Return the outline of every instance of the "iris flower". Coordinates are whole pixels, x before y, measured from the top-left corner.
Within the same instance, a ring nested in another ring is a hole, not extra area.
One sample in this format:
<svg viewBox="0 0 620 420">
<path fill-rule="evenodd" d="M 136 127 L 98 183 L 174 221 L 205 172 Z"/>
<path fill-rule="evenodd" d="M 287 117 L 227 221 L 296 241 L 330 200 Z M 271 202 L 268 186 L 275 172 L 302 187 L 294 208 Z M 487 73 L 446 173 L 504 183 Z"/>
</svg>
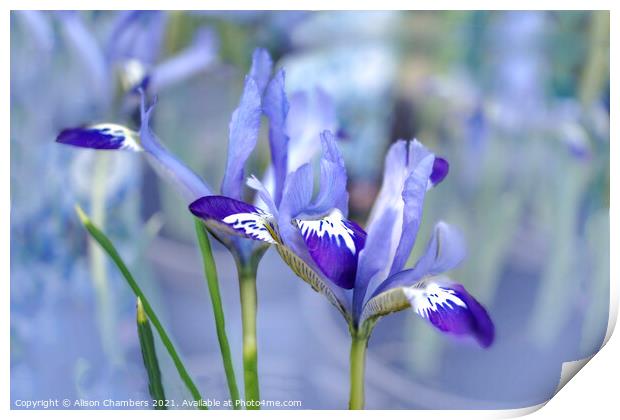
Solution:
<svg viewBox="0 0 620 420">
<path fill-rule="evenodd" d="M 274 194 L 281 193 L 282 186 L 279 181 L 287 167 L 287 158 L 288 137 L 284 126 L 289 107 L 284 90 L 284 71 L 280 70 L 271 78 L 273 63 L 266 50 L 259 49 L 254 52 L 250 72 L 246 77 L 240 103 L 232 115 L 229 127 L 229 139 L 227 163 L 220 190 L 222 195 L 233 202 L 240 202 L 244 192 L 244 166 L 257 142 L 262 114 L 266 115 L 270 121 L 269 136 L 273 165 L 271 170 L 275 177 Z M 195 173 L 165 148 L 151 129 L 150 122 L 156 100 L 147 107 L 146 94 L 142 88 L 138 87 L 141 97 L 141 125 L 138 132 L 121 125 L 106 123 L 66 129 L 58 135 L 57 142 L 87 148 L 109 150 L 127 150 L 143 153 L 158 173 L 167 179 L 172 181 L 188 204 L 202 197 L 213 195 L 213 189 Z M 267 243 L 251 241 L 237 235 L 231 235 L 228 229 L 210 229 L 213 236 L 230 250 L 236 262 L 239 276 L 242 313 L 244 370 L 246 401 L 259 401 L 259 392 L 257 367 L 256 318 L 256 275 L 258 264 L 267 247 Z"/>
<path fill-rule="evenodd" d="M 444 179 L 448 172 L 448 161 L 435 156 L 417 141 L 398 141 L 390 149 L 386 158 L 383 184 L 367 225 L 367 231 L 347 217 L 348 195 L 346 189 L 347 179 L 344 163 L 333 134 L 326 130 L 321 136 L 323 154 L 321 159 L 318 191 L 315 195 L 312 164 L 306 163 L 284 177 L 281 195 L 272 196 L 259 180 L 251 176 L 247 184 L 256 190 L 269 211 L 229 197 L 211 196 L 200 198 L 190 205 L 191 212 L 213 228 L 274 245 L 283 259 L 297 275 L 326 297 L 340 312 L 348 323 L 352 338 L 350 408 L 363 408 L 363 380 L 366 348 L 372 329 L 380 317 L 409 307 L 436 328 L 448 334 L 473 337 L 482 347 L 490 346 L 494 338 L 494 326 L 485 309 L 461 285 L 450 280 L 445 273 L 460 263 L 465 254 L 464 242 L 457 230 L 442 221 L 438 223 L 424 253 L 412 268 L 404 268 L 413 247 L 421 221 L 424 198 L 427 191 Z"/>
</svg>

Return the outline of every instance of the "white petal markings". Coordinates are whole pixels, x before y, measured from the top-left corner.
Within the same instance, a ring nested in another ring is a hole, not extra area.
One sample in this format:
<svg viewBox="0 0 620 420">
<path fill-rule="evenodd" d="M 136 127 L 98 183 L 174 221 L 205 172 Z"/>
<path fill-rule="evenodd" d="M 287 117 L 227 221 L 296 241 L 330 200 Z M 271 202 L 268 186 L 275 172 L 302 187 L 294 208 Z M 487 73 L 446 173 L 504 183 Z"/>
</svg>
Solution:
<svg viewBox="0 0 620 420">
<path fill-rule="evenodd" d="M 342 214 L 339 209 L 333 209 L 328 215 L 321 219 L 315 220 L 309 220 L 293 219 L 299 228 L 302 235 L 307 239 L 314 234 L 319 238 L 323 238 L 326 234 L 330 241 L 334 241 L 339 248 L 342 241 L 346 247 L 352 254 L 356 254 L 356 246 L 353 237 L 355 232 L 345 224 Z"/>
<path fill-rule="evenodd" d="M 403 289 L 411 304 L 412 309 L 417 313 L 424 318 L 429 319 L 431 312 L 437 312 L 441 306 L 447 309 L 455 309 L 456 307 L 467 308 L 466 303 L 458 296 L 454 290 L 444 288 L 437 284 L 431 283 L 424 288 L 410 287 Z"/>
<path fill-rule="evenodd" d="M 111 136 L 114 138 L 122 139 L 119 149 L 128 150 L 139 152 L 144 150 L 143 149 L 139 142 L 139 138 L 137 133 L 121 125 L 108 123 L 101 124 L 97 124 L 87 127 L 90 129 L 96 130 L 107 136 Z"/>
<path fill-rule="evenodd" d="M 266 213 L 235 213 L 237 214 L 232 214 L 222 219 L 222 222 L 228 225 L 235 230 L 241 231 L 246 235 L 258 240 L 274 244 L 277 243 L 275 229 L 272 216 Z"/>
</svg>

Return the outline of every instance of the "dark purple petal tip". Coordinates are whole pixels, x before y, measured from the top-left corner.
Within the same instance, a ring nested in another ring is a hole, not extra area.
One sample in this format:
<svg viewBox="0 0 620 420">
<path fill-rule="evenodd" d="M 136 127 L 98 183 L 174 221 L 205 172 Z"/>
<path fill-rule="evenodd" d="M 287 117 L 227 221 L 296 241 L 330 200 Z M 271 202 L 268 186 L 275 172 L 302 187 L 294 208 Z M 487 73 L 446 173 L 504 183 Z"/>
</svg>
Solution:
<svg viewBox="0 0 620 420">
<path fill-rule="evenodd" d="M 56 141 L 59 143 L 85 148 L 108 150 L 126 149 L 131 150 L 138 151 L 142 150 L 137 139 L 137 135 L 130 130 L 122 126 L 114 124 L 101 124 L 97 125 L 65 129 L 57 136 Z"/>
<path fill-rule="evenodd" d="M 432 170 L 430 177 L 430 181 L 433 186 L 438 184 L 443 181 L 444 178 L 448 175 L 449 169 L 449 164 L 447 160 L 443 158 L 439 157 L 435 157 Z"/>
<path fill-rule="evenodd" d="M 206 196 L 196 200 L 189 205 L 189 209 L 191 213 L 205 221 L 208 225 L 221 230 L 227 233 L 252 239 L 272 243 L 276 243 L 275 234 L 276 229 L 274 225 L 273 216 L 253 206 L 241 201 L 222 196 Z"/>
<path fill-rule="evenodd" d="M 406 294 L 415 312 L 443 332 L 456 335 L 468 335 L 474 337 L 481 347 L 487 348 L 493 343 L 495 334 L 494 324 L 483 306 L 474 298 L 470 295 L 462 285 L 454 283 L 436 282 L 426 283 L 424 288 L 417 287 L 406 289 Z"/>
</svg>

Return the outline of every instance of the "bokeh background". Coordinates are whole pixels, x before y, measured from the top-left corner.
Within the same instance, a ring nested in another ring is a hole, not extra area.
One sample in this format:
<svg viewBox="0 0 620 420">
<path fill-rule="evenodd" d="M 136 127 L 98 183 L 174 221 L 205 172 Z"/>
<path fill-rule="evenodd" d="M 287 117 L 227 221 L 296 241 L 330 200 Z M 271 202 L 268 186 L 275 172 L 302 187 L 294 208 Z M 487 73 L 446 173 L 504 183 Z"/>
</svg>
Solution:
<svg viewBox="0 0 620 420">
<path fill-rule="evenodd" d="M 223 175 L 229 118 L 238 100 L 254 47 L 267 47 L 279 67 L 285 67 L 290 101 L 303 105 L 296 128 L 312 144 L 324 127 L 338 131 L 348 170 L 352 217 L 363 225 L 380 184 L 384 155 L 392 140 L 416 138 L 451 162 L 450 176 L 427 196 L 423 224 L 413 256 L 418 255 L 436 221 L 443 219 L 463 229 L 470 256 L 451 276 L 465 285 L 488 309 L 497 327 L 497 341 L 488 351 L 441 335 L 408 310 L 380 320 L 369 344 L 367 383 L 367 408 L 517 408 L 539 403 L 554 394 L 563 362 L 589 356 L 599 349 L 607 327 L 609 296 L 609 13 L 603 12 L 11 12 L 11 400 L 59 398 L 149 398 L 136 330 L 134 297 L 114 267 L 88 240 L 72 209 L 79 202 L 108 233 L 153 301 L 205 396 L 224 399 L 227 394 L 210 305 L 190 218 L 180 197 L 133 153 L 95 153 L 54 144 L 55 135 L 64 127 L 93 122 L 111 121 L 136 126 L 135 102 L 124 91 L 137 63 L 158 73 L 154 86 L 160 98 L 153 127 L 163 142 L 215 187 Z M 270 249 L 259 268 L 259 370 L 264 399 L 303 401 L 303 408 L 345 409 L 348 398 L 348 331 L 339 314 L 286 267 Z M 235 268 L 229 253 L 214 245 L 237 376 L 241 382 L 240 318 Z M 159 351 L 169 398 L 188 397 L 164 351 Z M 267 132 L 264 128 L 247 172 L 261 174 L 268 165 Z"/>
</svg>

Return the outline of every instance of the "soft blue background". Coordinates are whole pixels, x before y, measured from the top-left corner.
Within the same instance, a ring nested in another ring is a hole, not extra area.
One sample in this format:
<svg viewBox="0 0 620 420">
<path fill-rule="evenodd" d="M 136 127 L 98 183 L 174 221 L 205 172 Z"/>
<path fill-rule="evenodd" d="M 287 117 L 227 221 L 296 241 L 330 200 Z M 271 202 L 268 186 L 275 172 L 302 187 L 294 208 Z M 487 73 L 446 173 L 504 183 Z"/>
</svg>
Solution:
<svg viewBox="0 0 620 420">
<path fill-rule="evenodd" d="M 497 342 L 488 350 L 440 335 L 408 310 L 381 320 L 370 341 L 366 382 L 368 408 L 517 408 L 549 399 L 557 384 L 562 362 L 591 355 L 600 347 L 607 325 L 609 288 L 609 15 L 604 12 L 285 12 L 196 13 L 173 12 L 152 15 L 143 22 L 144 50 L 157 63 L 185 48 L 199 29 L 210 27 L 219 41 L 214 61 L 196 74 L 161 92 L 154 128 L 165 144 L 214 185 L 222 178 L 229 116 L 236 105 L 253 47 L 264 46 L 287 71 L 287 92 L 321 87 L 334 98 L 344 139 L 341 144 L 349 172 L 352 216 L 363 224 L 380 182 L 384 153 L 392 140 L 414 136 L 451 162 L 450 176 L 427 196 L 423 225 L 414 254 L 419 252 L 435 222 L 443 219 L 462 228 L 468 240 L 469 258 L 451 277 L 462 283 L 487 307 L 497 326 Z M 153 300 L 205 396 L 223 399 L 227 394 L 211 312 L 190 219 L 179 197 L 136 156 L 126 153 L 96 153 L 55 145 L 54 138 L 61 128 L 87 122 L 118 121 L 116 74 L 109 74 L 110 86 L 101 88 L 94 60 L 85 60 L 78 49 L 104 48 L 118 14 L 114 12 L 79 12 L 94 44 L 73 45 L 59 13 L 11 13 L 11 400 L 59 398 L 149 398 L 134 324 L 134 298 L 113 266 L 88 250 L 86 236 L 72 210 L 76 202 L 98 217 Z M 289 271 L 271 249 L 259 269 L 259 371 L 264 399 L 301 400 L 304 408 L 346 408 L 348 396 L 348 331 L 338 312 Z M 229 334 L 239 379 L 241 362 L 238 293 L 233 262 L 227 251 L 215 246 Z M 162 348 L 160 355 L 169 398 L 188 397 Z M 250 169 L 259 175 L 269 159 L 265 129 Z"/>
</svg>

